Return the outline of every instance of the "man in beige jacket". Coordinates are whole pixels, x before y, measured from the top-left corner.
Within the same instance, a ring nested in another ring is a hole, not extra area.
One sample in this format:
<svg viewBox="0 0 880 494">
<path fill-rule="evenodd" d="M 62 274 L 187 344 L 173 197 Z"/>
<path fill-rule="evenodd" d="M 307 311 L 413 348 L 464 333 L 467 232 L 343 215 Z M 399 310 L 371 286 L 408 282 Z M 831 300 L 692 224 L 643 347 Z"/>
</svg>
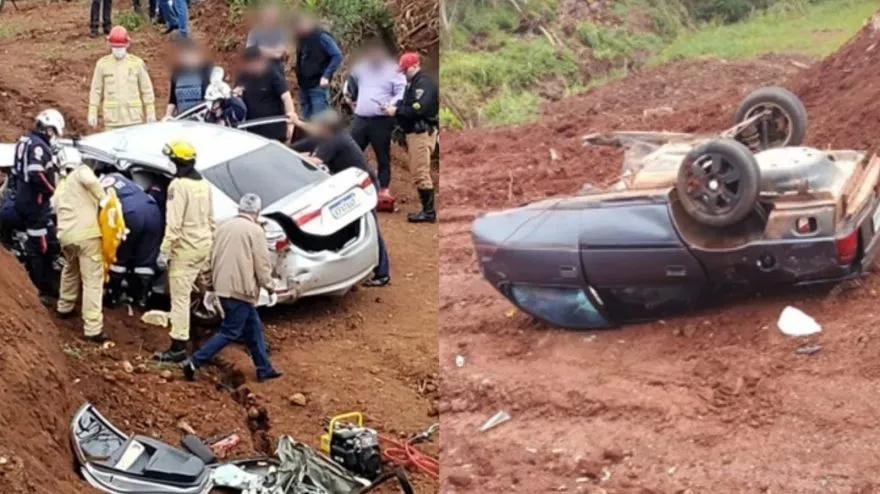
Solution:
<svg viewBox="0 0 880 494">
<path fill-rule="evenodd" d="M 239 214 L 234 218 L 226 221 L 217 228 L 211 259 L 213 287 L 223 309 L 223 321 L 219 330 L 210 338 L 208 342 L 183 363 L 182 367 L 187 379 L 194 380 L 196 368 L 205 364 L 230 343 L 240 340 L 245 342 L 255 365 L 258 382 L 281 377 L 281 373 L 274 369 L 270 363 L 263 334 L 263 327 L 256 308 L 262 287 L 272 296 L 273 292 L 269 256 L 262 227 L 257 223 L 262 201 L 256 194 L 249 193 L 242 196 L 239 205 Z"/>
<path fill-rule="evenodd" d="M 107 130 L 121 127 L 156 121 L 154 90 L 143 59 L 127 53 L 130 40 L 127 30 L 121 26 L 117 26 L 112 29 L 108 38 L 112 53 L 103 57 L 97 62 L 91 83 L 88 112 L 88 123 L 90 127 L 97 127 L 99 106 L 102 111 L 104 126 Z"/>
<path fill-rule="evenodd" d="M 62 316 L 72 315 L 82 285 L 82 317 L 86 339 L 96 342 L 105 342 L 107 338 L 103 330 L 102 300 L 103 292 L 103 264 L 101 234 L 98 216 L 100 208 L 107 196 L 90 166 L 82 163 L 65 163 L 66 177 L 59 184 L 53 196 L 53 201 L 57 215 L 57 230 L 62 252 L 66 260 L 61 277 L 60 292 L 56 310 Z"/>
</svg>

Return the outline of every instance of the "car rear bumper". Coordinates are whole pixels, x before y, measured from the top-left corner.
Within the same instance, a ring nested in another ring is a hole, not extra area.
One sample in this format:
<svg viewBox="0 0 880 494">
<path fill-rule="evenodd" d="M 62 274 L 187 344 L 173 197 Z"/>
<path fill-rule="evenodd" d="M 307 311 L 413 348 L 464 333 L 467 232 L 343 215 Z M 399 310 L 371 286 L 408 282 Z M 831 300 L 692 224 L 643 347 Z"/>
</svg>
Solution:
<svg viewBox="0 0 880 494">
<path fill-rule="evenodd" d="M 352 243 L 338 252 L 325 251 L 317 253 L 304 252 L 294 247 L 277 258 L 275 273 L 276 293 L 278 297 L 278 303 L 292 303 L 300 298 L 321 295 L 343 295 L 370 275 L 378 263 L 378 232 L 375 217 L 370 213 L 361 218 L 361 226 L 359 235 Z M 267 305 L 269 301 L 265 293 L 261 296 L 259 305 Z"/>
</svg>

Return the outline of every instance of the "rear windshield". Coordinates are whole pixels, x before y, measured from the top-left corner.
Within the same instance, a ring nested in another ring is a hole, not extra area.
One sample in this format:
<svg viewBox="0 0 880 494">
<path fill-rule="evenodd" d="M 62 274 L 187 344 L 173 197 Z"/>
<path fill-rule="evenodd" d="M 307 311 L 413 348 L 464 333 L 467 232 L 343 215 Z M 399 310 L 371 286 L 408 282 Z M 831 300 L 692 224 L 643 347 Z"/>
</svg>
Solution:
<svg viewBox="0 0 880 494">
<path fill-rule="evenodd" d="M 246 193 L 256 193 L 261 197 L 264 207 L 272 204 L 304 186 L 323 180 L 327 175 L 291 152 L 275 144 L 268 144 L 262 147 L 226 162 L 201 171 L 205 178 L 236 202 Z"/>
</svg>

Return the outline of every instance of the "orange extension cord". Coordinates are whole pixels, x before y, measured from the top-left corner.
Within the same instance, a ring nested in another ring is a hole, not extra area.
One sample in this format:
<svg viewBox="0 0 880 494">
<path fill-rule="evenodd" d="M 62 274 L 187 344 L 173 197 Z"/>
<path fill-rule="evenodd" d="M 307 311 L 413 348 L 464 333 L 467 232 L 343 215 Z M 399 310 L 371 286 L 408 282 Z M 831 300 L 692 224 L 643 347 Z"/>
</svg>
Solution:
<svg viewBox="0 0 880 494">
<path fill-rule="evenodd" d="M 404 443 L 385 436 L 380 436 L 380 443 L 385 443 L 381 445 L 385 459 L 399 466 L 416 469 L 434 479 L 439 479 L 439 463 L 438 459 L 424 454 L 416 448 L 412 439 Z"/>
</svg>

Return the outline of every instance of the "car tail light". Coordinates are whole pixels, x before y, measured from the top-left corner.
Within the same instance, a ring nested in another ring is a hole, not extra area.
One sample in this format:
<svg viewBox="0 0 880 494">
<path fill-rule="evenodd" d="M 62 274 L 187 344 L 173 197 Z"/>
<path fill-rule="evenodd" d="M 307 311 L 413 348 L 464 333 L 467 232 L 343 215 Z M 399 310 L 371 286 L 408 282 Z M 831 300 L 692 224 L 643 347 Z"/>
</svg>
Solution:
<svg viewBox="0 0 880 494">
<path fill-rule="evenodd" d="M 275 251 L 282 251 L 286 249 L 290 244 L 289 240 L 287 238 L 283 238 L 278 240 L 275 242 Z"/>
<path fill-rule="evenodd" d="M 856 229 L 845 236 L 836 239 L 835 243 L 838 261 L 841 264 L 850 264 L 855 260 L 858 249 L 858 237 L 859 229 Z"/>
<path fill-rule="evenodd" d="M 369 175 L 364 178 L 359 185 L 359 187 L 363 189 L 367 189 L 372 186 L 373 182 L 370 176 Z"/>
</svg>

